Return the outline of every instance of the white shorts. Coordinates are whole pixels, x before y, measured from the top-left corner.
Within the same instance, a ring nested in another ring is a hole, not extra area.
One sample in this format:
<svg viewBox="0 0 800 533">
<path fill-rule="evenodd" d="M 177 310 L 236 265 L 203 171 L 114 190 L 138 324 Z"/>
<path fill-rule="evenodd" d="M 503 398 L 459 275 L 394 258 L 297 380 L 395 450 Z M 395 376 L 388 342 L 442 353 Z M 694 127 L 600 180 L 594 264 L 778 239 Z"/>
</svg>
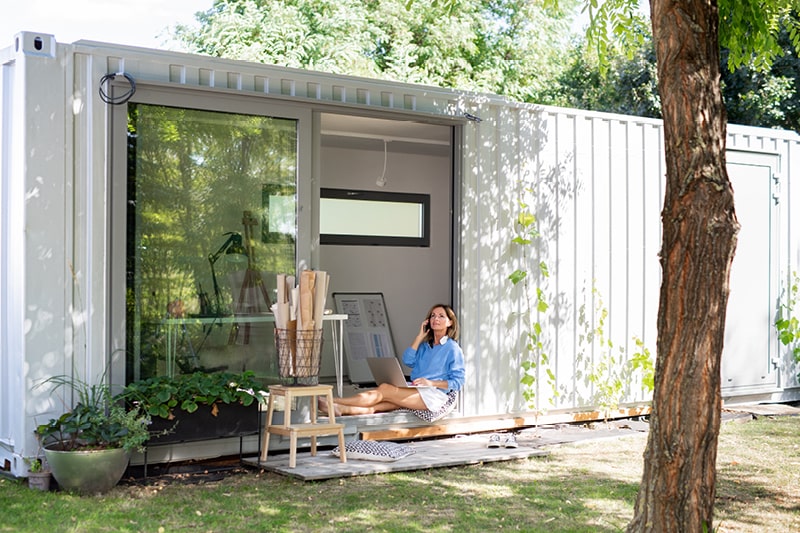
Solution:
<svg viewBox="0 0 800 533">
<path fill-rule="evenodd" d="M 424 386 L 426 387 L 416 387 L 419 393 L 428 410 L 431 411 L 437 411 L 449 400 L 446 392 L 436 387 Z"/>
</svg>

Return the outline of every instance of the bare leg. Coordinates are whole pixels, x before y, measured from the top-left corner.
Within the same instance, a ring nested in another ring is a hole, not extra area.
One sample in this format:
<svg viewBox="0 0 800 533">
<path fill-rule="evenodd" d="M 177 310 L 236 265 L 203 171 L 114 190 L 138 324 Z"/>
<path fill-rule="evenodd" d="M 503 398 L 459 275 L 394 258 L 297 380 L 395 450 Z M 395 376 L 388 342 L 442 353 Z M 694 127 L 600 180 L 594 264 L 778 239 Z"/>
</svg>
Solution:
<svg viewBox="0 0 800 533">
<path fill-rule="evenodd" d="M 365 391 L 350 397 L 334 399 L 334 415 L 346 415 L 369 414 L 392 411 L 400 408 L 419 409 L 425 409 L 426 407 L 419 393 L 414 389 L 399 388 L 388 384 L 382 384 L 376 389 Z M 322 411 L 328 413 L 328 406 L 322 402 L 318 405 Z"/>
<path fill-rule="evenodd" d="M 317 398 L 318 404 L 318 410 L 323 414 L 327 415 L 330 413 L 326 398 L 320 396 Z M 340 408 L 334 403 L 333 407 L 334 409 L 334 415 L 338 417 L 343 414 Z"/>
</svg>

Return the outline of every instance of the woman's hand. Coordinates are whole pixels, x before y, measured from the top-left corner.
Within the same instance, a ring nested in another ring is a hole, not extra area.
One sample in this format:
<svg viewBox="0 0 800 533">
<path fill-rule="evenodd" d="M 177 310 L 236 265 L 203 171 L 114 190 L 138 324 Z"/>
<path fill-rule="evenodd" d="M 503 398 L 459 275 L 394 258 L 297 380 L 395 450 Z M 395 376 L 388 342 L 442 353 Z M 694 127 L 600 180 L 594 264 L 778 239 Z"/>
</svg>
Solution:
<svg viewBox="0 0 800 533">
<path fill-rule="evenodd" d="M 448 382 L 445 380 L 432 380 L 425 378 L 415 378 L 411 383 L 415 386 L 423 386 L 434 387 L 447 390 L 448 388 Z"/>
<path fill-rule="evenodd" d="M 411 345 L 411 349 L 417 350 L 420 344 L 426 339 L 429 329 L 429 320 L 425 319 L 420 325 L 420 329 L 417 335 Z"/>
<path fill-rule="evenodd" d="M 418 337 L 422 337 L 423 338 L 427 335 L 428 331 L 430 328 L 429 323 L 429 319 L 425 319 L 421 324 L 419 334 L 418 332 Z"/>
</svg>

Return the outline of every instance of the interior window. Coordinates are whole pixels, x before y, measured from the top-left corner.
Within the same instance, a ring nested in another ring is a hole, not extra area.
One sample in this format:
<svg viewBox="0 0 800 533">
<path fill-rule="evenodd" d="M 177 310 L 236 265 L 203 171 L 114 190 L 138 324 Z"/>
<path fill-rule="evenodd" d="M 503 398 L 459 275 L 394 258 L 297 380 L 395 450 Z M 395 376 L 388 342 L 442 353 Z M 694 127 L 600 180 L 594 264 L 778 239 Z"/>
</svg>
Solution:
<svg viewBox="0 0 800 533">
<path fill-rule="evenodd" d="M 277 373 L 265 349 L 273 346 L 273 322 L 267 312 L 274 297 L 275 273 L 294 273 L 296 263 L 298 120 L 133 103 L 128 106 L 128 137 L 125 314 L 126 318 L 127 380 L 198 370 L 253 370 L 263 377 Z"/>
<path fill-rule="evenodd" d="M 397 193 L 361 190 L 353 190 L 322 188 L 320 204 L 320 244 L 411 246 L 427 247 L 430 243 L 430 195 L 424 194 Z"/>
</svg>

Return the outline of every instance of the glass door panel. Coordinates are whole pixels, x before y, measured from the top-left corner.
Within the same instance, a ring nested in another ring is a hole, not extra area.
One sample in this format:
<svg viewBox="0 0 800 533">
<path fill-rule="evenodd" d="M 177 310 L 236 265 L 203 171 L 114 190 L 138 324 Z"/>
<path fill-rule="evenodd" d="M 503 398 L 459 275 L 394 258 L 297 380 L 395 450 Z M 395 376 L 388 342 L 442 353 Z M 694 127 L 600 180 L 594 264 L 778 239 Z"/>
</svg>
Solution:
<svg viewBox="0 0 800 533">
<path fill-rule="evenodd" d="M 275 273 L 295 273 L 297 225 L 298 120 L 138 103 L 128 106 L 128 148 L 126 223 L 126 279 L 125 302 L 127 361 L 126 380 L 198 370 L 254 371 L 261 377 L 276 376 L 272 318 L 268 311 L 275 296 Z"/>
</svg>

